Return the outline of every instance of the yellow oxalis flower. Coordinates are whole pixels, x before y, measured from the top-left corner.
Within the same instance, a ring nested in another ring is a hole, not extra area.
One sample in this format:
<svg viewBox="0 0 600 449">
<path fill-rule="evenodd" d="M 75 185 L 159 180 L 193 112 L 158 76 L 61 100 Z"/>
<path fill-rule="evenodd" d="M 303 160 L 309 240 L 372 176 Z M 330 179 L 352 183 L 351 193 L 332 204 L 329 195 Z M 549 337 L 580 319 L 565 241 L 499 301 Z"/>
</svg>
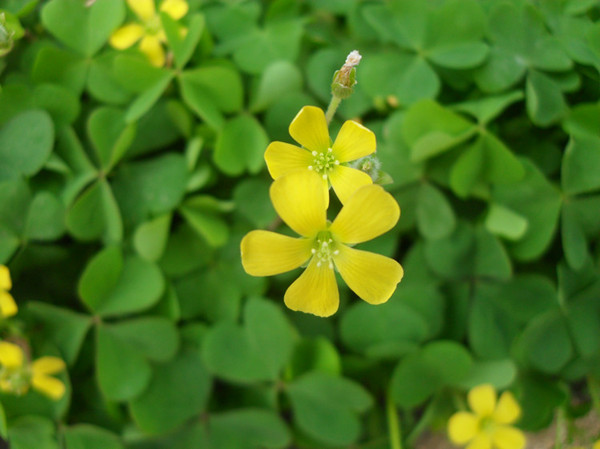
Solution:
<svg viewBox="0 0 600 449">
<path fill-rule="evenodd" d="M 9 269 L 4 265 L 0 265 L 0 316 L 7 317 L 14 316 L 18 311 L 16 303 L 11 295 L 8 291 L 12 288 L 12 284 Z"/>
<path fill-rule="evenodd" d="M 450 419 L 448 423 L 449 438 L 454 444 L 461 445 L 467 444 L 466 449 L 521 449 L 525 447 L 526 440 L 522 431 L 510 425 L 520 417 L 521 411 L 520 407 L 510 392 L 504 392 L 497 401 L 496 391 L 491 385 L 485 384 L 473 388 L 468 394 L 468 402 L 472 412 L 457 412 Z"/>
<path fill-rule="evenodd" d="M 65 386 L 63 382 L 51 376 L 65 370 L 65 362 L 58 357 L 44 356 L 30 363 L 26 361 L 22 348 L 15 344 L 3 341 L 0 344 L 0 390 L 6 392 L 20 395 L 26 393 L 31 387 L 54 400 L 60 399 L 65 394 Z"/>
<path fill-rule="evenodd" d="M 127 49 L 139 41 L 139 48 L 148 58 L 153 65 L 160 67 L 165 64 L 165 52 L 162 44 L 166 42 L 166 36 L 161 23 L 160 16 L 157 12 L 155 7 L 154 0 L 127 0 L 129 7 L 137 16 L 142 23 L 129 23 L 116 30 L 111 36 L 109 42 L 112 47 L 119 49 Z M 164 0 L 160 6 L 160 11 L 164 12 L 177 21 L 187 14 L 189 8 L 186 0 Z"/>
<path fill-rule="evenodd" d="M 301 237 L 295 238 L 263 230 L 252 231 L 243 238 L 241 244 L 242 263 L 247 273 L 256 276 L 269 276 L 289 271 L 307 263 L 307 268 L 287 290 L 284 297 L 285 305 L 291 309 L 325 317 L 336 313 L 339 303 L 339 296 L 334 269 L 338 271 L 345 282 L 359 297 L 371 304 L 386 303 L 403 276 L 403 269 L 397 261 L 381 255 L 352 248 L 352 245 L 370 240 L 386 232 L 395 225 L 400 215 L 400 209 L 394 198 L 380 186 L 372 184 L 362 187 L 349 197 L 333 223 L 328 222 L 326 216 L 327 206 L 323 195 L 321 178 L 306 169 L 275 179 L 270 190 L 270 196 L 276 210 L 284 222 Z"/>
<path fill-rule="evenodd" d="M 344 123 L 332 145 L 324 112 L 319 108 L 305 105 L 290 124 L 289 131 L 292 138 L 305 148 L 281 142 L 272 142 L 265 151 L 265 159 L 270 175 L 275 179 L 298 170 L 313 171 L 321 176 L 322 187 L 328 202 L 328 191 L 330 183 L 341 202 L 345 204 L 353 193 L 362 186 L 372 184 L 372 178 L 367 174 L 343 164 L 371 154 L 376 151 L 376 139 L 374 133 L 357 122 L 349 120 Z"/>
</svg>

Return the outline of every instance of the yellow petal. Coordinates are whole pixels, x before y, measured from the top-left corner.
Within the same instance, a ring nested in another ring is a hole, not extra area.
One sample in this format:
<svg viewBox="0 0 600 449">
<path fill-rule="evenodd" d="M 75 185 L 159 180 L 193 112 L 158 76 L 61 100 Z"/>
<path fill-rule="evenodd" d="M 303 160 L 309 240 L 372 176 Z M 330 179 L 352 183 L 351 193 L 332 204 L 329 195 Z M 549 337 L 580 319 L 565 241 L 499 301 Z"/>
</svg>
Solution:
<svg viewBox="0 0 600 449">
<path fill-rule="evenodd" d="M 508 426 L 497 426 L 492 433 L 492 439 L 495 446 L 499 449 L 523 449 L 525 446 L 526 440 L 523 432 L 515 428 Z"/>
<path fill-rule="evenodd" d="M 335 277 L 334 270 L 325 264 L 317 267 L 317 259 L 313 258 L 306 269 L 302 274 L 287 290 L 284 297 L 284 301 L 287 307 L 295 311 L 299 311 L 316 315 L 322 317 L 327 317 L 332 315 L 337 311 L 339 304 L 339 295 Z"/>
<path fill-rule="evenodd" d="M 8 368 L 18 368 L 22 366 L 24 357 L 23 350 L 18 345 L 4 341 L 0 342 L 0 364 Z"/>
<path fill-rule="evenodd" d="M 287 225 L 300 235 L 307 237 L 312 237 L 318 232 L 326 229 L 326 206 L 323 191 L 323 179 L 315 173 L 308 171 L 297 171 L 281 177 L 274 181 L 270 189 L 271 200 L 278 214 Z"/>
<path fill-rule="evenodd" d="M 36 375 L 34 374 L 32 378 L 32 385 L 34 389 L 47 396 L 54 400 L 58 400 L 64 395 L 65 391 L 65 386 L 63 382 L 58 379 L 48 376 L 40 374 Z"/>
<path fill-rule="evenodd" d="M 141 39 L 144 33 L 144 29 L 141 25 L 134 23 L 130 23 L 116 30 L 110 37 L 109 43 L 113 47 L 120 50 L 128 48 L 132 46 L 136 42 Z"/>
<path fill-rule="evenodd" d="M 156 36 L 147 35 L 142 38 L 140 45 L 140 49 L 148 58 L 153 65 L 157 67 L 162 67 L 165 63 L 165 53 L 160 41 Z"/>
<path fill-rule="evenodd" d="M 299 267 L 307 261 L 311 255 L 311 241 L 304 238 L 294 238 L 267 231 L 257 230 L 249 233 L 241 240 L 241 253 L 242 265 L 247 273 L 254 276 L 268 276 L 286 272 Z"/>
<path fill-rule="evenodd" d="M 347 201 L 332 224 L 330 229 L 340 241 L 350 244 L 363 242 L 374 238 L 386 232 L 396 224 L 400 215 L 400 209 L 394 198 L 380 186 L 371 184 L 358 189 Z"/>
<path fill-rule="evenodd" d="M 492 449 L 492 444 L 491 439 L 489 435 L 482 433 L 478 433 L 471 443 L 467 445 L 465 449 Z"/>
<path fill-rule="evenodd" d="M 468 402 L 471 409 L 480 417 L 491 417 L 496 406 L 496 393 L 492 385 L 485 384 L 472 388 L 468 394 Z"/>
<path fill-rule="evenodd" d="M 509 424 L 515 422 L 519 417 L 521 413 L 521 410 L 519 405 L 516 401 L 512 393 L 507 391 L 503 393 L 500 397 L 495 411 L 494 412 L 493 417 L 496 422 L 502 424 Z"/>
<path fill-rule="evenodd" d="M 333 153 L 340 162 L 346 162 L 355 160 L 375 152 L 376 148 L 376 140 L 375 135 L 372 131 L 360 124 L 351 120 L 347 120 L 343 125 L 332 147 Z"/>
<path fill-rule="evenodd" d="M 354 249 L 343 245 L 338 246 L 339 254 L 334 257 L 334 262 L 341 276 L 349 287 L 362 299 L 371 304 L 380 304 L 386 302 L 394 292 L 403 275 L 403 270 L 399 263 L 393 259 L 371 252 Z"/>
<path fill-rule="evenodd" d="M 146 22 L 152 19 L 156 14 L 154 0 L 126 0 L 130 8 L 142 21 Z"/>
<path fill-rule="evenodd" d="M 0 291 L 0 315 L 5 318 L 13 316 L 18 312 L 18 309 L 16 303 L 13 298 L 9 293 L 4 291 Z"/>
<path fill-rule="evenodd" d="M 57 357 L 48 356 L 44 356 L 36 360 L 32 364 L 32 372 L 34 376 L 39 375 L 48 375 L 57 373 L 63 371 L 66 367 L 65 362 L 61 359 Z"/>
<path fill-rule="evenodd" d="M 310 151 L 315 151 L 322 152 L 327 150 L 330 145 L 330 139 L 326 120 L 324 112 L 319 108 L 312 106 L 304 106 L 290 124 L 289 132 L 293 139 Z"/>
<path fill-rule="evenodd" d="M 268 170 L 272 178 L 276 179 L 281 176 L 300 169 L 307 170 L 311 164 L 314 156 L 308 151 L 287 143 L 275 141 L 271 143 L 267 148 L 264 155 Z"/>
<path fill-rule="evenodd" d="M 372 184 L 372 178 L 367 174 L 359 170 L 345 166 L 336 166 L 329 174 L 329 179 L 336 194 L 342 203 L 342 204 L 346 204 L 348 200 L 357 189 L 366 185 Z"/>
<path fill-rule="evenodd" d="M 12 284 L 10 274 L 8 267 L 4 265 L 0 265 L 0 290 L 9 290 L 12 288 Z"/>
<path fill-rule="evenodd" d="M 595 442 L 592 448 L 593 449 L 600 449 L 600 440 L 599 440 Z"/>
<path fill-rule="evenodd" d="M 182 0 L 164 0 L 160 6 L 160 10 L 164 12 L 168 15 L 175 20 L 179 20 L 188 13 L 189 7 L 186 1 Z"/>
<path fill-rule="evenodd" d="M 455 444 L 462 445 L 472 440 L 476 435 L 478 431 L 478 418 L 471 413 L 465 412 L 458 412 L 453 415 L 448 422 L 448 434 L 451 441 Z"/>
</svg>

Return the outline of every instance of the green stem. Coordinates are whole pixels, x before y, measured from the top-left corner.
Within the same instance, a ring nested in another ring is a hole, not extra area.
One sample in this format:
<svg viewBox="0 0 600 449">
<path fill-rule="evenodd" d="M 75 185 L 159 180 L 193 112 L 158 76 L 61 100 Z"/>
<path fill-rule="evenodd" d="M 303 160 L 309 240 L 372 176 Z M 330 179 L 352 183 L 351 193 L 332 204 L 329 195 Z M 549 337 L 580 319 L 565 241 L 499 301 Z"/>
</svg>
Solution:
<svg viewBox="0 0 600 449">
<path fill-rule="evenodd" d="M 327 124 L 329 125 L 330 124 L 333 117 L 342 100 L 342 99 L 334 95 L 333 95 L 325 115 L 326 115 Z"/>
<path fill-rule="evenodd" d="M 555 442 L 554 449 L 562 449 L 564 437 L 565 419 L 564 415 L 564 411 L 561 407 L 557 410 L 556 423 L 556 427 Z"/>
<path fill-rule="evenodd" d="M 598 383 L 592 376 L 588 376 L 587 380 L 589 393 L 590 393 L 592 404 L 598 415 L 600 416 L 600 391 Z"/>
<path fill-rule="evenodd" d="M 386 405 L 388 422 L 390 445 L 391 449 L 402 449 L 402 445 L 401 432 L 400 422 L 398 414 L 397 409 L 390 394 L 388 393 L 386 401 L 387 403 Z"/>
</svg>

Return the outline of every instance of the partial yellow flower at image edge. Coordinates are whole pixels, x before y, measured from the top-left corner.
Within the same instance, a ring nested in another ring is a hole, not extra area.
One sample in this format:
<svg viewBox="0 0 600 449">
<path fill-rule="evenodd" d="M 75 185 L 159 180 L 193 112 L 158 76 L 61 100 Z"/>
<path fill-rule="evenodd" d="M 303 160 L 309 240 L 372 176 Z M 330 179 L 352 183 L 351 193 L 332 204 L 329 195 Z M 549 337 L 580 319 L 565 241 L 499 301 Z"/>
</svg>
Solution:
<svg viewBox="0 0 600 449">
<path fill-rule="evenodd" d="M 59 358 L 50 356 L 45 356 L 37 359 L 31 363 L 27 361 L 21 347 L 10 342 L 2 341 L 0 344 L 0 388 L 3 392 L 21 395 L 26 393 L 30 387 L 54 400 L 60 399 L 65 394 L 65 386 L 62 381 L 51 376 L 62 371 L 66 368 L 64 361 Z"/>
<path fill-rule="evenodd" d="M 136 15 L 140 19 L 141 23 L 132 22 L 125 25 L 115 31 L 111 36 L 109 42 L 112 47 L 121 50 L 129 48 L 139 41 L 139 48 L 148 58 L 152 64 L 158 67 L 164 66 L 166 59 L 163 44 L 166 43 L 166 38 L 159 15 L 156 10 L 154 0 L 127 0 L 129 7 Z M 175 20 L 179 20 L 187 14 L 189 8 L 186 0 L 164 0 L 160 6 L 160 11 L 164 12 Z"/>
<path fill-rule="evenodd" d="M 12 283 L 9 270 L 5 265 L 0 265 L 0 315 L 5 318 L 13 316 L 18 312 L 18 309 L 15 301 L 9 291 L 12 287 Z"/>
<path fill-rule="evenodd" d="M 369 175 L 357 169 L 350 167 L 344 164 L 369 155 L 376 151 L 376 139 L 374 133 L 359 123 L 349 120 L 344 123 L 332 145 L 324 112 L 319 108 L 312 106 L 304 106 L 290 124 L 289 132 L 293 139 L 304 147 L 302 148 L 283 142 L 272 142 L 265 151 L 265 159 L 269 173 L 275 179 L 287 174 L 297 171 L 312 171 L 321 177 L 322 188 L 328 202 L 328 192 L 330 183 L 341 202 L 345 204 L 356 189 L 373 183 Z"/>
<path fill-rule="evenodd" d="M 381 304 L 389 299 L 403 275 L 403 270 L 399 263 L 393 259 L 377 254 L 352 248 L 352 245 L 370 240 L 390 230 L 399 221 L 400 209 L 394 198 L 380 186 L 372 184 L 362 187 L 349 197 L 334 221 L 329 223 L 326 216 L 327 206 L 323 194 L 321 177 L 307 170 L 294 172 L 274 181 L 270 190 L 270 197 L 275 208 L 282 220 L 301 237 L 295 238 L 268 231 L 258 230 L 249 232 L 241 241 L 242 264 L 247 273 L 254 276 L 268 276 L 283 273 L 308 264 L 305 270 L 286 292 L 283 300 L 288 308 L 324 317 L 334 314 L 339 307 L 339 294 L 335 276 L 336 269 L 348 286 L 362 299 L 371 304 Z"/>
<path fill-rule="evenodd" d="M 497 401 L 497 393 L 491 385 L 485 384 L 476 387 L 469 391 L 467 398 L 471 412 L 465 411 L 460 411 L 452 415 L 448 423 L 448 432 L 450 440 L 457 445 L 466 445 L 466 449 L 524 449 L 526 441 L 523 431 L 511 426 L 521 415 L 520 407 L 510 392 L 504 392 Z"/>
</svg>

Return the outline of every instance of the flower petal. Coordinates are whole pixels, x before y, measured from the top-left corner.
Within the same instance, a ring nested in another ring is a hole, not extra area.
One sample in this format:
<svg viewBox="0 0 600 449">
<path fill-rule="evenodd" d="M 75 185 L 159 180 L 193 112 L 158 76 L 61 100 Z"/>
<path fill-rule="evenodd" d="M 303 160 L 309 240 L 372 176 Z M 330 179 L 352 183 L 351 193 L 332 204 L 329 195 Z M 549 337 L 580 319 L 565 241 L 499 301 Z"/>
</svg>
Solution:
<svg viewBox="0 0 600 449">
<path fill-rule="evenodd" d="M 306 269 L 302 274 L 287 290 L 284 297 L 284 301 L 287 307 L 295 311 L 299 311 L 313 314 L 317 316 L 326 317 L 333 315 L 337 311 L 339 304 L 339 294 L 335 277 L 334 270 L 325 264 L 317 267 L 317 259 L 313 258 Z"/>
<path fill-rule="evenodd" d="M 163 48 L 158 37 L 154 36 L 147 35 L 142 38 L 140 45 L 140 49 L 148 58 L 153 65 L 157 67 L 162 67 L 165 63 L 165 53 Z"/>
<path fill-rule="evenodd" d="M 268 276 L 286 272 L 299 267 L 307 261 L 311 255 L 311 241 L 304 238 L 294 238 L 268 231 L 257 230 L 249 233 L 241 240 L 241 256 L 243 267 L 248 274 L 255 276 Z"/>
<path fill-rule="evenodd" d="M 160 7 L 160 11 L 162 11 L 169 15 L 173 20 L 178 20 L 185 16 L 189 10 L 189 6 L 185 0 L 164 0 Z"/>
<path fill-rule="evenodd" d="M 380 304 L 386 302 L 392 295 L 403 276 L 403 270 L 399 263 L 391 258 L 374 253 L 351 248 L 344 245 L 338 245 L 339 254 L 334 257 L 334 261 L 341 276 L 349 287 L 362 299 L 371 304 Z"/>
<path fill-rule="evenodd" d="M 5 317 L 9 317 L 13 316 L 18 313 L 18 308 L 12 296 L 8 292 L 0 291 L 0 316 Z"/>
<path fill-rule="evenodd" d="M 400 215 L 400 209 L 394 198 L 380 186 L 371 184 L 360 188 L 351 196 L 340 211 L 330 228 L 340 241 L 350 244 L 363 242 L 374 238 L 386 232 L 396 224 Z"/>
<path fill-rule="evenodd" d="M 525 447 L 526 439 L 522 431 L 513 427 L 507 426 L 497 426 L 492 433 L 492 439 L 495 446 L 499 449 L 521 449 Z"/>
<path fill-rule="evenodd" d="M 10 274 L 8 267 L 4 265 L 0 265 L 0 290 L 9 290 L 12 288 L 12 284 Z"/>
<path fill-rule="evenodd" d="M 323 191 L 323 180 L 317 174 L 307 170 L 290 173 L 275 180 L 271 186 L 270 193 L 271 200 L 278 214 L 287 225 L 299 234 L 306 237 L 312 237 L 318 232 L 326 229 L 326 206 Z"/>
<path fill-rule="evenodd" d="M 600 440 L 597 440 L 594 444 L 592 448 L 593 449 L 600 449 Z"/>
<path fill-rule="evenodd" d="M 4 341 L 0 342 L 0 364 L 8 368 L 18 368 L 22 366 L 24 357 L 23 351 L 20 346 L 15 344 Z"/>
<path fill-rule="evenodd" d="M 455 444 L 462 445 L 472 440 L 476 436 L 478 429 L 478 418 L 470 412 L 458 412 L 452 415 L 448 423 L 448 434 L 451 441 Z"/>
<path fill-rule="evenodd" d="M 64 395 L 65 391 L 65 386 L 63 382 L 58 379 L 49 376 L 43 375 L 36 375 L 34 374 L 32 378 L 32 385 L 34 389 L 47 396 L 54 400 L 58 400 Z"/>
<path fill-rule="evenodd" d="M 311 153 L 294 145 L 276 141 L 271 143 L 267 148 L 264 155 L 268 170 L 272 178 L 276 179 L 281 176 L 299 169 L 307 170 L 312 163 L 313 157 Z"/>
<path fill-rule="evenodd" d="M 289 128 L 289 132 L 293 139 L 310 151 L 315 151 L 322 152 L 327 150 L 330 146 L 330 139 L 325 115 L 322 109 L 312 106 L 304 106 L 292 121 Z"/>
<path fill-rule="evenodd" d="M 484 433 L 479 433 L 471 442 L 471 443 L 467 445 L 465 449 L 492 449 L 492 444 L 491 439 L 489 435 Z"/>
<path fill-rule="evenodd" d="M 359 170 L 341 165 L 334 168 L 329 174 L 329 179 L 336 194 L 342 203 L 344 205 L 357 189 L 366 185 L 372 184 L 372 178 L 367 174 Z"/>
<path fill-rule="evenodd" d="M 151 20 L 156 14 L 156 12 L 154 4 L 154 0 L 126 0 L 130 8 L 141 20 L 145 22 Z"/>
<path fill-rule="evenodd" d="M 485 384 L 472 388 L 468 394 L 468 402 L 471 409 L 480 417 L 491 417 L 496 407 L 496 393 L 492 385 Z"/>
<path fill-rule="evenodd" d="M 500 397 L 496 408 L 494 412 L 493 417 L 495 421 L 501 424 L 509 424 L 515 422 L 519 417 L 521 413 L 521 409 L 511 392 L 505 391 Z"/>
<path fill-rule="evenodd" d="M 44 356 L 36 360 L 32 364 L 32 372 L 34 376 L 39 375 L 48 375 L 57 373 L 63 371 L 66 367 L 65 362 L 61 359 L 57 357 L 48 356 Z"/>
<path fill-rule="evenodd" d="M 342 126 L 332 147 L 333 153 L 340 162 L 346 162 L 355 160 L 373 153 L 376 149 L 376 140 L 375 135 L 372 131 L 360 124 L 351 120 L 347 120 Z"/>
<path fill-rule="evenodd" d="M 125 25 L 114 32 L 110 37 L 109 43 L 113 47 L 120 50 L 128 48 L 132 46 L 136 42 L 141 39 L 144 34 L 144 28 L 140 25 L 135 23 L 131 23 Z"/>
</svg>

